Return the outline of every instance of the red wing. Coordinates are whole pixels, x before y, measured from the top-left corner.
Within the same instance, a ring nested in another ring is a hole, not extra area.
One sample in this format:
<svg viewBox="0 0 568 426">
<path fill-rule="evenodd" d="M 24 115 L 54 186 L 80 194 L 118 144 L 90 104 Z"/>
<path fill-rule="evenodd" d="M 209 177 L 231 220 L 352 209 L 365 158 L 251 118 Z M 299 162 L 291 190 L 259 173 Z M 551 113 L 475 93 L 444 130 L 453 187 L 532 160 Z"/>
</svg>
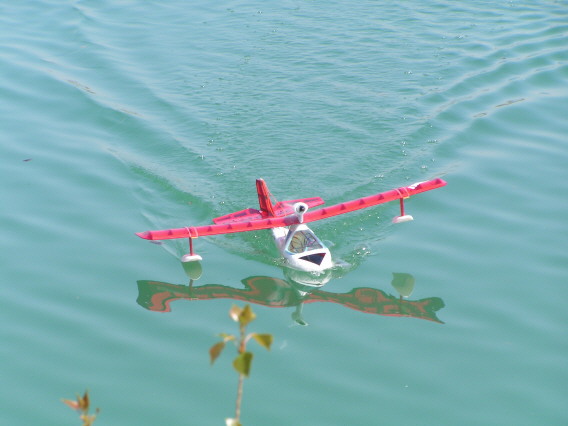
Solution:
<svg viewBox="0 0 568 426">
<path fill-rule="evenodd" d="M 298 223 L 298 219 L 295 215 L 291 215 L 235 222 L 201 226 L 137 233 L 138 236 L 145 239 L 154 240 L 195 237 L 258 230 L 292 225 Z M 307 223 L 377 205 L 399 199 L 404 199 L 422 192 L 445 186 L 446 182 L 440 178 L 428 181 L 416 183 L 412 185 L 361 198 L 313 211 L 306 212 L 303 217 L 303 222 Z M 256 217 L 253 208 L 239 213 Z M 290 203 L 298 202 L 303 200 L 295 200 Z"/>
<path fill-rule="evenodd" d="M 182 238 L 196 238 L 202 236 L 216 235 L 266 229 L 277 227 L 288 226 L 298 223 L 297 216 L 288 216 L 284 217 L 271 218 L 224 224 L 219 224 L 191 227 L 163 230 L 142 232 L 137 234 L 139 237 L 150 240 L 156 240 Z"/>
<path fill-rule="evenodd" d="M 313 211 L 309 211 L 303 215 L 304 222 L 311 222 L 338 215 L 374 206 L 380 204 L 399 199 L 405 199 L 417 194 L 427 191 L 445 186 L 447 183 L 442 179 L 438 178 L 430 181 L 420 182 L 408 186 L 361 198 Z"/>
</svg>

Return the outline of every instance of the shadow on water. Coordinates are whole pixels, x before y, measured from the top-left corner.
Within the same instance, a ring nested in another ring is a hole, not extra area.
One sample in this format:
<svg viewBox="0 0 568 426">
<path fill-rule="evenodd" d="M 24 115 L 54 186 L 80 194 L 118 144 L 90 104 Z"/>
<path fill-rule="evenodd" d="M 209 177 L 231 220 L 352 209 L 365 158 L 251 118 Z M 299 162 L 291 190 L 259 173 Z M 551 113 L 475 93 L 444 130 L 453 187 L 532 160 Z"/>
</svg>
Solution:
<svg viewBox="0 0 568 426">
<path fill-rule="evenodd" d="M 284 268 L 285 279 L 266 276 L 252 276 L 241 280 L 242 287 L 218 284 L 194 285 L 201 276 L 201 265 L 197 262 L 192 262 L 190 266 L 184 266 L 189 279 L 189 284 L 172 284 L 158 281 L 144 280 L 137 281 L 139 293 L 137 303 L 144 308 L 156 312 L 171 312 L 171 302 L 179 300 L 193 301 L 219 299 L 231 299 L 276 308 L 296 307 L 291 317 L 297 324 L 308 325 L 302 314 L 303 306 L 308 303 L 325 302 L 334 303 L 364 313 L 397 317 L 408 317 L 427 320 L 443 324 L 435 314 L 446 305 L 440 297 L 432 297 L 416 300 L 408 300 L 414 289 L 416 279 L 409 273 L 393 273 L 391 284 L 399 296 L 391 295 L 380 289 L 368 287 L 357 287 L 346 293 L 327 292 L 322 289 L 334 276 L 334 270 L 329 270 L 319 276 L 287 268 Z"/>
</svg>

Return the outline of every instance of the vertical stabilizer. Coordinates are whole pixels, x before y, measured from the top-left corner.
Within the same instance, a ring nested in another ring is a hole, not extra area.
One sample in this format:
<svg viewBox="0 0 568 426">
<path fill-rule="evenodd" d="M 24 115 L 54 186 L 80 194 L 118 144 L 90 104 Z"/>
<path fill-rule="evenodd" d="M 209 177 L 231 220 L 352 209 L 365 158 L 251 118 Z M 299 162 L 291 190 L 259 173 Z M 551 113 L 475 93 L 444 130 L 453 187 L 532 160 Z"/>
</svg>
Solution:
<svg viewBox="0 0 568 426">
<path fill-rule="evenodd" d="M 271 195 L 265 182 L 263 179 L 257 179 L 256 182 L 260 210 L 263 216 L 270 217 L 274 217 L 275 215 L 274 209 L 271 198 Z"/>
</svg>

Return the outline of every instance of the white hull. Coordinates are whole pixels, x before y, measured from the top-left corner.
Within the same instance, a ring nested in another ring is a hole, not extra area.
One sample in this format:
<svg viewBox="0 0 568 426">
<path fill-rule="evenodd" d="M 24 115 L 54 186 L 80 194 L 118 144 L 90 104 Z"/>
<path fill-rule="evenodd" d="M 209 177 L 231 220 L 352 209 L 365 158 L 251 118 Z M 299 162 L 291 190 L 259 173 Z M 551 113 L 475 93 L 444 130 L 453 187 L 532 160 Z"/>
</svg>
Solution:
<svg viewBox="0 0 568 426">
<path fill-rule="evenodd" d="M 330 251 L 305 224 L 299 224 L 289 227 L 278 227 L 272 229 L 273 234 L 277 248 L 290 267 L 303 271 L 310 272 L 320 272 L 332 268 L 333 264 Z"/>
</svg>

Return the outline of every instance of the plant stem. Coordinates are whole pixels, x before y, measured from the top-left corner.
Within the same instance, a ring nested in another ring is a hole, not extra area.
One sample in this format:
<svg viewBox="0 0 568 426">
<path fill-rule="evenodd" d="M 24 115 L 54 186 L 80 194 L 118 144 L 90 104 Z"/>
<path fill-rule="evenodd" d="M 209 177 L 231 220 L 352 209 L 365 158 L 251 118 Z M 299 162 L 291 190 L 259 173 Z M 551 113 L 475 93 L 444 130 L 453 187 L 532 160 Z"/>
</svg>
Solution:
<svg viewBox="0 0 568 426">
<path fill-rule="evenodd" d="M 236 407 L 235 418 L 238 424 L 240 424 L 241 400 L 242 401 L 243 386 L 244 376 L 243 374 L 239 374 L 238 389 L 237 394 Z"/>
<path fill-rule="evenodd" d="M 235 418 L 238 424 L 240 424 L 240 417 L 243 389 L 244 375 L 239 373 L 238 387 L 237 394 L 236 407 Z M 244 353 L 246 349 L 246 342 L 245 338 L 246 332 L 246 326 L 240 323 L 240 336 L 238 352 L 240 354 Z"/>
</svg>

